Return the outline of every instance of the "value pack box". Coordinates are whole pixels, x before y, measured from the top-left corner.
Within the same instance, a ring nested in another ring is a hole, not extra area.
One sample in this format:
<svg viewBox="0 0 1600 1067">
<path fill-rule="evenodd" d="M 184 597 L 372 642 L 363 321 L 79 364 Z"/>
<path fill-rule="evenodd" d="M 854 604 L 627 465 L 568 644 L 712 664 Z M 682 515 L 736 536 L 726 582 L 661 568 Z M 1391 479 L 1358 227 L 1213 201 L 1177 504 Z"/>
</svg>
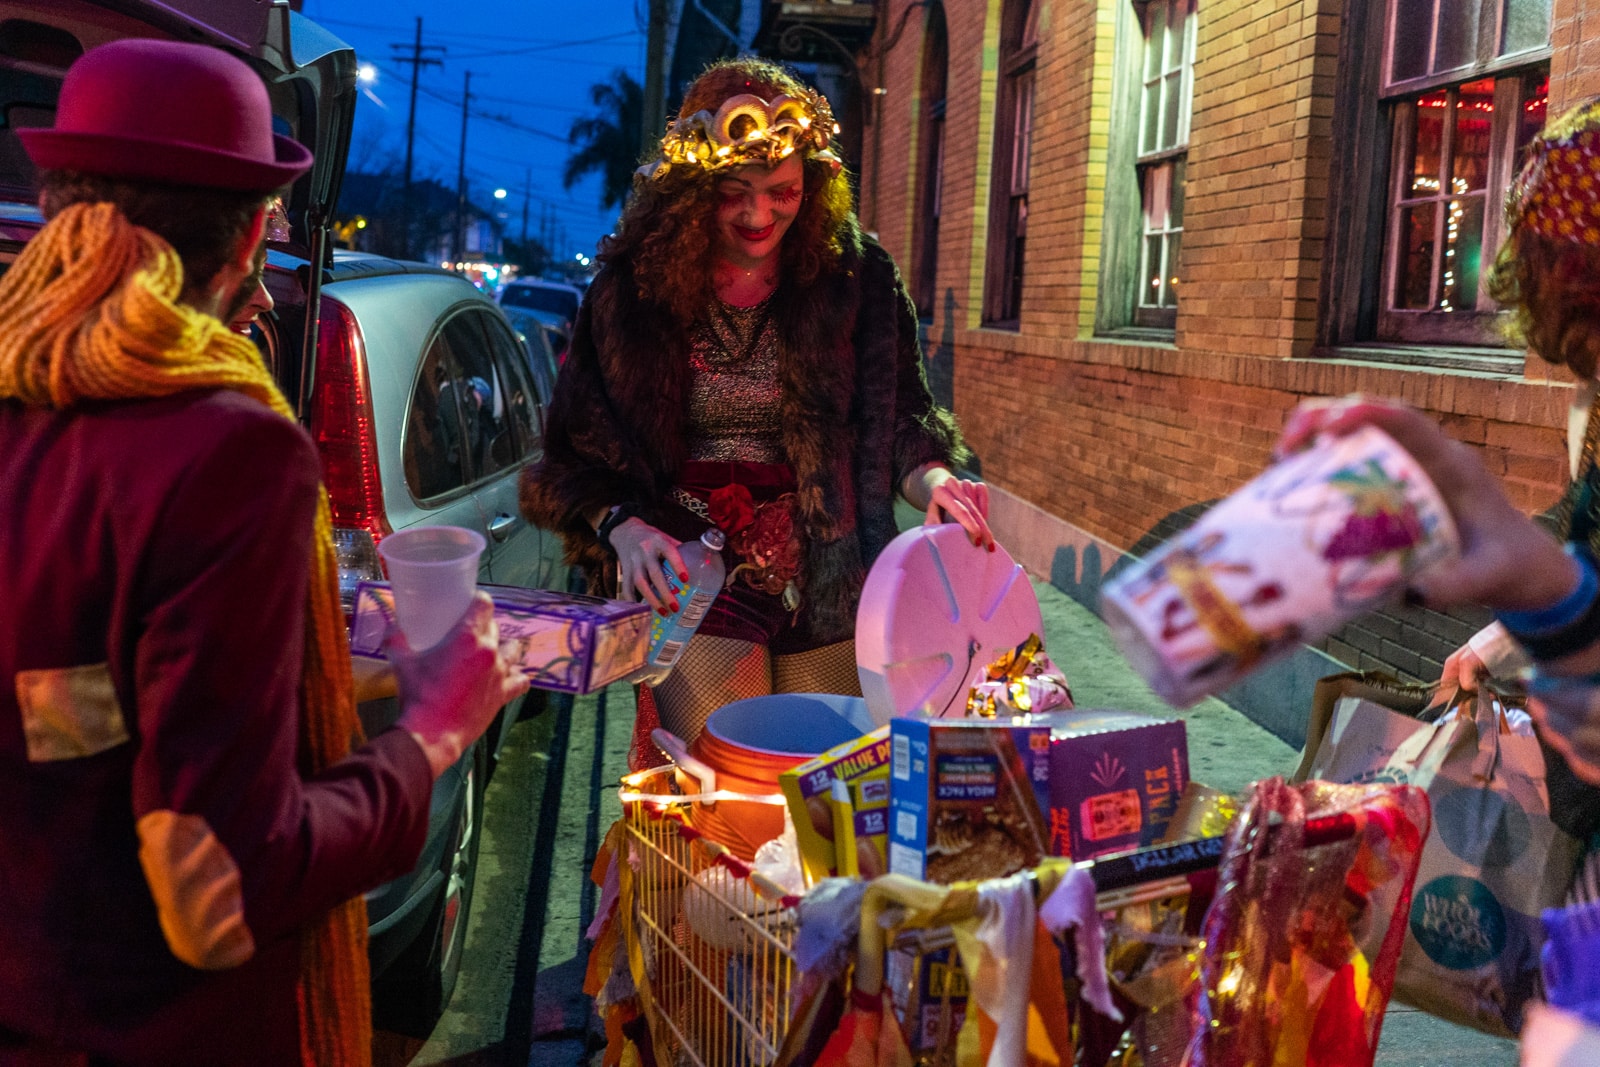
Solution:
<svg viewBox="0 0 1600 1067">
<path fill-rule="evenodd" d="M 502 651 L 528 675 L 533 687 L 575 694 L 590 694 L 643 668 L 648 650 L 649 626 L 653 613 L 646 604 L 615 601 L 583 595 L 514 586 L 483 584 L 478 587 L 493 599 Z M 358 585 L 351 626 L 351 653 L 381 659 L 383 639 L 394 618 L 392 592 L 387 583 L 365 582 Z"/>
<path fill-rule="evenodd" d="M 895 718 L 890 725 L 891 755 L 889 841 L 889 871 L 936 883 L 1004 876 L 1038 864 L 1049 852 L 1050 728 L 1021 719 L 966 719 L 954 720 Z"/>
<path fill-rule="evenodd" d="M 1079 860 L 1156 843 L 1171 820 L 1190 775 L 1184 722 L 1157 720 L 1128 712 L 1084 710 L 1035 717 L 1049 721 L 1051 734 L 1049 775 L 1051 847 L 1054 854 Z"/>
<path fill-rule="evenodd" d="M 888 727 L 882 727 L 858 739 L 839 745 L 779 775 L 779 786 L 787 800 L 807 877 L 813 881 L 845 873 L 871 878 L 887 872 L 887 820 L 889 801 L 890 740 Z M 853 872 L 837 852 L 837 815 L 851 820 L 855 852 Z M 832 797 L 833 782 L 843 782 L 848 792 L 848 811 L 838 811 L 840 802 Z"/>
</svg>

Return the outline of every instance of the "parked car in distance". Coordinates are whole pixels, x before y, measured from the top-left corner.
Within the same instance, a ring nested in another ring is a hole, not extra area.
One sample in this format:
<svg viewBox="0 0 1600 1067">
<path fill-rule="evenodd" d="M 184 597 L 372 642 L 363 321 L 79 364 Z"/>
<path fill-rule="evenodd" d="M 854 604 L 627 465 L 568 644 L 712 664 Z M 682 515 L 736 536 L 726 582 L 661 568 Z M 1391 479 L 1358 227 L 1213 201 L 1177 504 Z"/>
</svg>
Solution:
<svg viewBox="0 0 1600 1067">
<path fill-rule="evenodd" d="M 545 383 L 537 378 L 526 347 L 495 302 L 465 279 L 430 266 L 357 253 L 335 252 L 314 275 L 310 250 L 318 245 L 304 220 L 333 204 L 343 172 L 356 92 L 354 50 L 278 0 L 0 0 L 0 179 L 0 272 L 7 268 L 41 226 L 33 170 L 14 133 L 15 126 L 51 124 L 62 77 L 76 55 L 106 41 L 137 35 L 203 41 L 240 55 L 262 75 L 283 130 L 315 151 L 317 166 L 286 195 L 290 225 L 285 242 L 271 246 L 265 279 L 277 305 L 254 329 L 265 361 L 317 444 L 333 516 L 342 595 L 348 608 L 359 580 L 382 578 L 377 546 L 389 533 L 416 525 L 453 524 L 480 531 L 489 546 L 480 564 L 480 581 L 566 589 L 559 537 L 528 524 L 518 509 L 517 486 L 522 466 L 541 455 Z M 509 725 L 539 693 L 503 710 L 489 730 L 434 786 L 427 839 L 415 870 L 367 894 L 375 1022 L 386 1029 L 425 1038 L 453 992 L 474 887 L 485 784 Z M 390 726 L 399 714 L 396 700 L 364 702 L 358 710 L 369 735 Z M 322 286 L 314 351 L 304 351 L 312 281 Z"/>
<path fill-rule="evenodd" d="M 543 405 L 547 407 L 553 395 L 554 383 L 559 370 L 559 362 L 556 352 L 557 344 L 565 340 L 556 328 L 527 311 L 502 305 L 502 310 L 524 344 L 524 350 L 528 359 L 529 369 Z"/>
<path fill-rule="evenodd" d="M 501 291 L 498 298 L 503 308 L 524 310 L 560 331 L 561 343 L 555 347 L 558 359 L 563 358 L 583 296 L 582 290 L 569 284 L 538 279 L 518 279 L 507 284 Z"/>
</svg>

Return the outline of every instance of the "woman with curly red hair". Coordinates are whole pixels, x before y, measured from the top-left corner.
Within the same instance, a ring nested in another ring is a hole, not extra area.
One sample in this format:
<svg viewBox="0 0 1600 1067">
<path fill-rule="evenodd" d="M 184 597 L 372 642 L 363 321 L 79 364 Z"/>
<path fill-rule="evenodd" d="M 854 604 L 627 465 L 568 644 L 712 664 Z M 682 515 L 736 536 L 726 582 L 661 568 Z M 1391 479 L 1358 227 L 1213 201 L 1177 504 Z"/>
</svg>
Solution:
<svg viewBox="0 0 1600 1067">
<path fill-rule="evenodd" d="M 664 614 L 676 607 L 662 565 L 685 573 L 678 546 L 715 524 L 727 534 L 729 580 L 676 669 L 652 692 L 664 726 L 691 741 L 711 711 L 733 699 L 774 692 L 858 692 L 853 646 L 855 610 L 867 568 L 895 534 L 894 497 L 897 492 L 934 521 L 959 521 L 976 544 L 991 545 L 985 486 L 952 474 L 968 454 L 950 414 L 934 404 L 926 383 L 912 306 L 890 255 L 859 230 L 848 182 L 831 144 L 837 131 L 826 99 L 774 63 L 748 58 L 714 63 L 690 87 L 652 165 L 641 168 L 617 232 L 606 241 L 550 408 L 543 459 L 524 479 L 523 509 L 533 521 L 564 534 L 569 560 L 585 568 L 593 591 L 644 600 Z"/>
</svg>

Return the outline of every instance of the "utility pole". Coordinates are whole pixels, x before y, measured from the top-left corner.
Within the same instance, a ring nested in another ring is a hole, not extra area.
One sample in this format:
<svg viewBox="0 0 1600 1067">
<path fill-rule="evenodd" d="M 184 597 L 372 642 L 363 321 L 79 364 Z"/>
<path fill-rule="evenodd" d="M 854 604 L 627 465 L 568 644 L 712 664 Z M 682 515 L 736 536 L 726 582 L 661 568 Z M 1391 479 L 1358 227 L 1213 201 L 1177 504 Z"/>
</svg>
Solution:
<svg viewBox="0 0 1600 1067">
<path fill-rule="evenodd" d="M 463 262 L 465 257 L 465 235 L 466 187 L 465 165 L 470 96 L 470 82 L 473 73 L 467 70 L 464 74 L 463 100 L 462 107 L 460 149 L 458 161 L 457 205 L 454 250 L 456 262 Z"/>
<path fill-rule="evenodd" d="M 647 156 L 657 145 L 665 127 L 666 38 L 669 0 L 649 0 L 646 66 L 642 103 L 640 156 Z"/>
<path fill-rule="evenodd" d="M 423 53 L 428 51 L 445 52 L 441 46 L 424 46 L 422 42 L 422 17 L 416 18 L 416 35 L 408 56 L 402 50 L 407 47 L 398 43 L 389 45 L 398 52 L 393 58 L 396 62 L 408 64 L 412 67 L 404 169 L 403 210 L 405 255 L 411 255 L 413 208 L 412 196 L 413 154 L 417 96 L 420 71 L 425 66 L 442 66 L 442 61 L 436 58 L 426 57 Z"/>
<path fill-rule="evenodd" d="M 528 218 L 531 195 L 531 166 L 526 169 L 524 203 L 522 213 L 521 242 L 524 247 L 524 255 L 526 255 L 526 247 L 528 240 Z"/>
</svg>

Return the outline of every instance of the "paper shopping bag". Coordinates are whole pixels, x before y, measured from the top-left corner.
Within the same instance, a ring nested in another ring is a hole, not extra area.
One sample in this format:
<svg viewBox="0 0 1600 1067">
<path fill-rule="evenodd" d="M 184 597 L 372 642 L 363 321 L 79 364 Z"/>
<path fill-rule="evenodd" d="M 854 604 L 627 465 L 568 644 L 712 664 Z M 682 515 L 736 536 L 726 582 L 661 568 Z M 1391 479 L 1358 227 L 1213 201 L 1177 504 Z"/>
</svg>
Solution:
<svg viewBox="0 0 1600 1067">
<path fill-rule="evenodd" d="M 1411 719 L 1424 717 L 1423 713 L 1435 704 L 1435 690 L 1426 684 L 1403 682 L 1391 674 L 1379 671 L 1351 671 L 1328 676 L 1319 680 L 1314 688 L 1311 709 L 1307 724 L 1305 745 L 1300 763 L 1290 780 L 1298 783 L 1313 777 L 1309 772 L 1325 739 L 1337 704 L 1344 699 L 1363 700 Z"/>
<path fill-rule="evenodd" d="M 1424 723 L 1355 697 L 1339 699 L 1306 769 L 1309 778 L 1341 782 L 1390 781 L 1415 785 L 1427 791 L 1432 810 L 1432 828 L 1422 854 L 1395 991 L 1396 999 L 1452 1021 L 1506 1037 L 1521 1030 L 1523 1007 L 1535 991 L 1541 942 L 1540 911 L 1561 903 L 1575 868 L 1580 846 L 1551 821 L 1543 755 L 1536 738 L 1505 732 L 1503 697 L 1486 689 L 1467 695 L 1434 723 Z"/>
</svg>

